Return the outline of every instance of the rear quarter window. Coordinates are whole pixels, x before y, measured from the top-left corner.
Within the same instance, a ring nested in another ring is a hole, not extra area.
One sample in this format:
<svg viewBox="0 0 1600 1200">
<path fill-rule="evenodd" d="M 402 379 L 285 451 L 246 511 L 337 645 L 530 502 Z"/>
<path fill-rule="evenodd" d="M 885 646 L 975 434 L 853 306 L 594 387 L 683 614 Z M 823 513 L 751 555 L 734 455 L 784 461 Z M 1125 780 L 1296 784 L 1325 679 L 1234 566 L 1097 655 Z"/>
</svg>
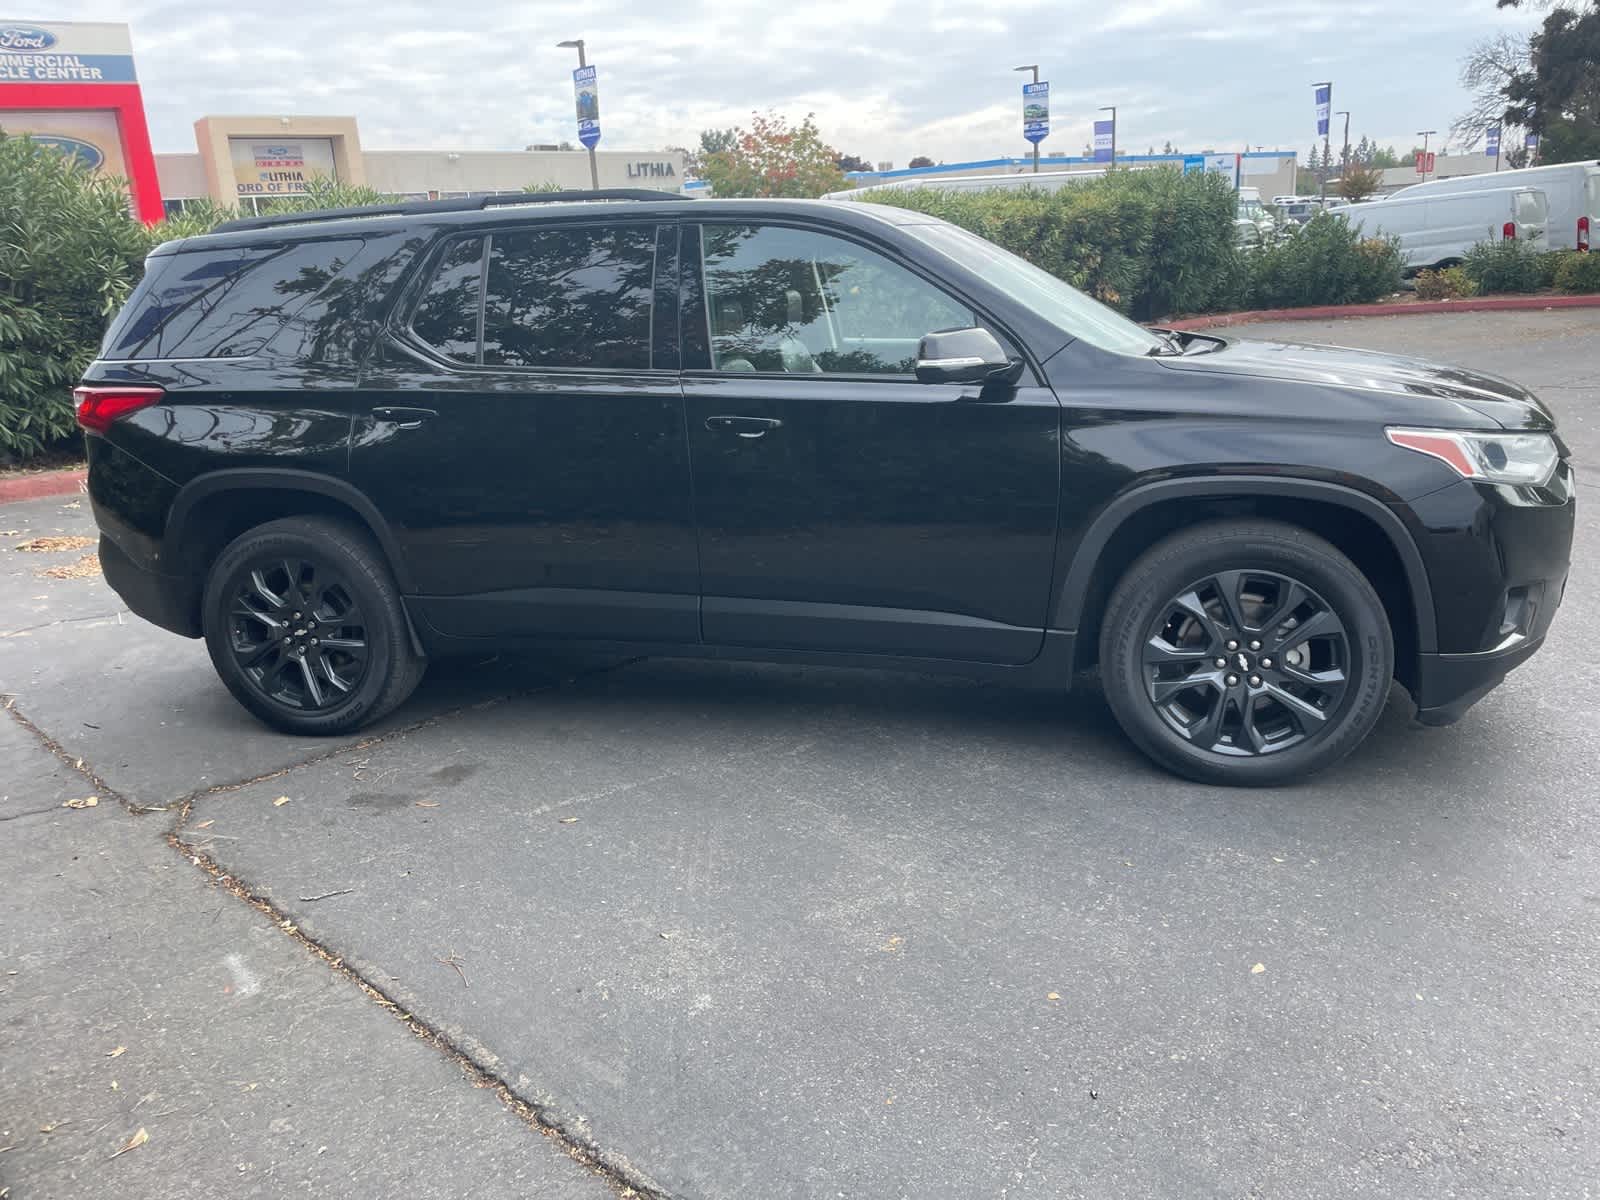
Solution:
<svg viewBox="0 0 1600 1200">
<path fill-rule="evenodd" d="M 202 250 L 151 259 L 146 278 L 106 337 L 101 356 L 108 359 L 204 358 L 249 356 L 262 350 L 294 315 L 329 288 L 364 245 L 362 238 L 348 238 L 214 251 Z"/>
</svg>

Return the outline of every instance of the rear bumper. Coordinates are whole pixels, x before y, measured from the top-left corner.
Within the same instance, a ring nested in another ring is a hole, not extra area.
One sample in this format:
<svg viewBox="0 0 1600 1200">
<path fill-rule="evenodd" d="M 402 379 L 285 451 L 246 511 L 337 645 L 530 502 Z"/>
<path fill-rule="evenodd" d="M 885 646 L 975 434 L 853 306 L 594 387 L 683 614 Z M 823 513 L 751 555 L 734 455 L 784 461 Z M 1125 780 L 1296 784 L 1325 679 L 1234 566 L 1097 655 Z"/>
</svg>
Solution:
<svg viewBox="0 0 1600 1200">
<path fill-rule="evenodd" d="M 196 639 L 202 635 L 198 589 L 190 577 L 165 575 L 136 564 L 109 535 L 101 534 L 99 553 L 102 572 L 110 585 L 133 613 L 163 628 Z"/>
</svg>

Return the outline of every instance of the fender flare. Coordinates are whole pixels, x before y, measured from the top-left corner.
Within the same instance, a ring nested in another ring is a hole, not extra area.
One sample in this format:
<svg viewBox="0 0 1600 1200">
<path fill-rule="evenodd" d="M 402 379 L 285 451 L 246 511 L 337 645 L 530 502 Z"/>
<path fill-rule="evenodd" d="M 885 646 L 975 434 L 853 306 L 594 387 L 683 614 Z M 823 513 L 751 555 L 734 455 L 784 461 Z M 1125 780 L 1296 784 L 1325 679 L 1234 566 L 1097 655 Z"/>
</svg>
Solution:
<svg viewBox="0 0 1600 1200">
<path fill-rule="evenodd" d="M 1437 652 L 1437 627 L 1431 586 L 1423 561 L 1410 532 L 1398 516 L 1380 500 L 1355 489 L 1323 481 L 1239 475 L 1154 481 L 1134 488 L 1112 499 L 1091 522 L 1080 541 L 1058 591 L 1052 609 L 1051 628 L 1074 631 L 1079 628 L 1092 574 L 1108 544 L 1125 521 L 1147 507 L 1167 500 L 1218 497 L 1282 496 L 1337 505 L 1368 517 L 1383 531 L 1403 567 L 1412 599 L 1419 653 Z"/>
<path fill-rule="evenodd" d="M 180 489 L 168 516 L 165 541 L 168 554 L 184 546 L 185 529 L 198 507 L 208 499 L 228 492 L 244 490 L 276 490 L 309 493 L 335 500 L 353 510 L 378 540 L 402 593 L 413 591 L 411 576 L 399 544 L 389 525 L 372 502 L 354 485 L 342 479 L 314 472 L 289 468 L 266 467 L 262 468 L 227 468 L 198 476 Z"/>
</svg>

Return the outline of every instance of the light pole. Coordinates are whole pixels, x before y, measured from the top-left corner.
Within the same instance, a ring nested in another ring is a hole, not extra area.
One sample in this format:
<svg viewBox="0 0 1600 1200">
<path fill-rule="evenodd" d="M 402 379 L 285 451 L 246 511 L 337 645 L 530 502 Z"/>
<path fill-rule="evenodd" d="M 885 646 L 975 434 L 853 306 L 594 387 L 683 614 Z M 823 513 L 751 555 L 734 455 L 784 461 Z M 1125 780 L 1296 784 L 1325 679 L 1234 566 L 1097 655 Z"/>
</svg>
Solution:
<svg viewBox="0 0 1600 1200">
<path fill-rule="evenodd" d="M 585 54 L 585 40 L 581 39 L 568 40 L 557 43 L 558 48 L 576 48 L 580 69 L 587 66 Z M 596 154 L 593 146 L 586 146 L 587 151 L 591 178 L 591 185 L 593 190 L 599 191 Z"/>
<path fill-rule="evenodd" d="M 1098 111 L 1109 111 L 1111 115 L 1111 128 L 1110 167 L 1115 168 L 1117 111 L 1116 106 L 1101 106 Z"/>
<path fill-rule="evenodd" d="M 1422 169 L 1420 173 L 1424 182 L 1427 180 L 1428 146 L 1430 137 L 1438 132 L 1437 130 L 1418 131 L 1417 136 L 1422 136 L 1424 139 L 1423 146 Z"/>
<path fill-rule="evenodd" d="M 1013 68 L 1015 72 L 1031 72 L 1033 84 L 1037 84 L 1039 80 L 1037 63 Z M 1040 153 L 1039 144 L 1036 140 L 1032 145 L 1032 169 L 1034 173 L 1038 173 Z"/>
</svg>

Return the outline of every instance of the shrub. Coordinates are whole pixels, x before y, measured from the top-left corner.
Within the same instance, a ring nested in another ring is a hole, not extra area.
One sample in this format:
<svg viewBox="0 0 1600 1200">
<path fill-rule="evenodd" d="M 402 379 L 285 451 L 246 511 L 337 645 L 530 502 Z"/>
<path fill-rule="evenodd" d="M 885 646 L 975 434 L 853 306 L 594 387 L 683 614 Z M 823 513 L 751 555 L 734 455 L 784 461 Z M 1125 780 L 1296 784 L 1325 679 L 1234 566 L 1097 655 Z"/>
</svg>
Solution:
<svg viewBox="0 0 1600 1200">
<path fill-rule="evenodd" d="M 1251 260 L 1251 304 L 1264 308 L 1371 302 L 1398 289 L 1403 268 L 1396 239 L 1364 238 L 1342 217 L 1326 212 L 1316 215 L 1292 237 L 1259 251 Z"/>
<path fill-rule="evenodd" d="M 1234 193 L 1221 178 L 1158 170 L 1112 171 L 1104 177 L 1053 190 L 1022 188 L 955 192 L 937 188 L 863 193 L 861 200 L 909 208 L 945 219 L 1003 246 L 1098 299 L 1144 320 L 1179 312 L 1210 311 L 1236 303 L 1243 293 L 1243 267 L 1233 240 Z"/>
<path fill-rule="evenodd" d="M 91 174 L 75 159 L 25 138 L 0 136 L 0 456 L 23 459 L 64 443 L 77 434 L 70 392 L 97 348 L 105 323 L 140 278 L 142 259 L 149 246 L 147 232 L 129 217 L 127 193 L 121 183 Z"/>
<path fill-rule="evenodd" d="M 1541 255 L 1527 242 L 1512 239 L 1480 242 L 1470 248 L 1462 265 L 1468 277 L 1485 293 L 1533 292 L 1540 286 L 1542 276 Z"/>
<path fill-rule="evenodd" d="M 1554 286 L 1558 269 L 1565 257 L 1574 252 L 1568 251 L 1549 251 L 1538 255 L 1539 271 L 1539 287 L 1546 288 Z"/>
<path fill-rule="evenodd" d="M 1571 293 L 1600 293 L 1600 252 L 1579 253 L 1574 251 L 1565 254 L 1555 273 L 1554 284 L 1559 291 Z"/>
<path fill-rule="evenodd" d="M 1419 299 L 1429 301 L 1472 297 L 1478 293 L 1478 286 L 1469 278 L 1461 267 L 1451 267 L 1440 270 L 1423 270 L 1416 278 L 1416 294 Z"/>
</svg>

